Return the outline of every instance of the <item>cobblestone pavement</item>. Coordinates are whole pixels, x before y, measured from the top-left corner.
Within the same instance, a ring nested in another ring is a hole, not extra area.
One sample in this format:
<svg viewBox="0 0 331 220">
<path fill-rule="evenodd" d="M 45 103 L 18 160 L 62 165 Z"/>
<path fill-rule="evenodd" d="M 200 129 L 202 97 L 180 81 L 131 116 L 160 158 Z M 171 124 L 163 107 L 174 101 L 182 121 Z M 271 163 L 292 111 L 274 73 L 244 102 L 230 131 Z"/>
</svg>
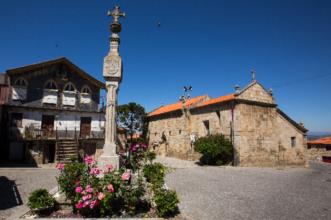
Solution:
<svg viewBox="0 0 331 220">
<path fill-rule="evenodd" d="M 58 171 L 53 168 L 0 168 L 0 219 L 8 219 L 10 215 L 14 214 L 18 210 L 23 207 L 22 203 L 26 204 L 29 194 L 34 190 L 40 188 L 45 188 L 50 190 L 57 186 L 55 177 Z"/>
<path fill-rule="evenodd" d="M 313 220 L 324 219 L 331 219 L 331 165 L 320 163 L 311 163 L 310 168 L 287 168 L 283 169 L 271 168 L 251 168 L 229 167 L 199 167 L 194 165 L 194 162 L 190 168 L 183 168 L 183 164 L 188 164 L 179 160 L 175 162 L 183 169 L 174 169 L 167 174 L 166 181 L 169 188 L 176 190 L 181 201 L 179 206 L 182 218 L 187 219 L 229 219 L 233 220 L 242 219 L 284 220 L 301 219 Z M 158 158 L 159 161 L 165 163 L 162 159 Z"/>
</svg>

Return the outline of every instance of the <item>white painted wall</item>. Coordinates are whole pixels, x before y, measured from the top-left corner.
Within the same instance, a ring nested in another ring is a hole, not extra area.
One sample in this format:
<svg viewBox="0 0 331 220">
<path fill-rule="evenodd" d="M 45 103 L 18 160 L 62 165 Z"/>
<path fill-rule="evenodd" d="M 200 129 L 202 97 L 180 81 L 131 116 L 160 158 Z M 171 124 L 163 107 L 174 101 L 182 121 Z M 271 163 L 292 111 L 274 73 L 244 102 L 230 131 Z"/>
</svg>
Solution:
<svg viewBox="0 0 331 220">
<path fill-rule="evenodd" d="M 105 124 L 105 117 L 104 113 L 74 112 L 68 112 L 70 111 L 58 113 L 51 111 L 46 112 L 48 113 L 43 113 L 39 111 L 24 111 L 23 109 L 19 109 L 11 112 L 15 113 L 23 113 L 22 128 L 18 130 L 23 134 L 25 129 L 23 128 L 28 127 L 32 124 L 37 129 L 41 129 L 42 115 L 55 115 L 54 130 L 57 128 L 59 130 L 65 130 L 67 127 L 67 130 L 73 130 L 80 131 L 80 123 L 81 117 L 91 117 L 91 132 L 99 132 L 104 130 Z"/>
<path fill-rule="evenodd" d="M 71 106 L 75 106 L 76 102 L 76 94 L 75 92 L 65 91 L 64 90 L 63 95 L 62 104 L 64 105 Z"/>
<path fill-rule="evenodd" d="M 43 97 L 42 101 L 43 103 L 52 104 L 57 104 L 58 92 L 58 90 L 56 90 L 44 89 L 43 93 Z"/>
</svg>

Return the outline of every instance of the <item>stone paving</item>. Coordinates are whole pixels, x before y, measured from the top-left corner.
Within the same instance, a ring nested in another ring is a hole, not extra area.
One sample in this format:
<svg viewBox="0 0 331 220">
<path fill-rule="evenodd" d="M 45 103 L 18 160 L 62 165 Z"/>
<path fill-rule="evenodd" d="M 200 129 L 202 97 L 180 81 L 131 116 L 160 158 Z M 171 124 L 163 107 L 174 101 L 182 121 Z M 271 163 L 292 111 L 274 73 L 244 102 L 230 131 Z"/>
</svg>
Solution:
<svg viewBox="0 0 331 220">
<path fill-rule="evenodd" d="M 176 190 L 181 201 L 179 207 L 181 212 L 180 216 L 185 219 L 229 219 L 233 220 L 246 219 L 268 219 L 273 220 L 312 219 L 316 220 L 321 219 L 331 219 L 331 165 L 315 162 L 310 164 L 310 168 L 256 168 L 196 166 L 192 161 L 190 167 L 187 162 L 175 159 L 160 158 L 159 156 L 158 161 L 166 164 L 173 161 L 172 168 L 176 167 L 180 169 L 173 169 L 167 174 L 166 181 L 169 188 Z"/>
<path fill-rule="evenodd" d="M 0 220 L 6 219 L 10 219 L 11 215 L 20 210 L 25 206 L 28 197 L 31 192 L 36 189 L 41 188 L 45 188 L 50 190 L 57 186 L 55 177 L 59 171 L 53 168 L 0 168 L 0 190 L 1 194 L 0 199 Z"/>
</svg>

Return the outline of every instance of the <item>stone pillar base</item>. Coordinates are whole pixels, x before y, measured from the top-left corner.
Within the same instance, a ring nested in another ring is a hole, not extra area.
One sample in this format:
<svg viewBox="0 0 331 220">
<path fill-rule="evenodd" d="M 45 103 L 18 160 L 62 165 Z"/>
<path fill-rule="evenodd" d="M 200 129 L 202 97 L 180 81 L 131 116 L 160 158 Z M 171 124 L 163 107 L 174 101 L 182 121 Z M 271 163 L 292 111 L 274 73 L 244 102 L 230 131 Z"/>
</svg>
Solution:
<svg viewBox="0 0 331 220">
<path fill-rule="evenodd" d="M 119 168 L 119 157 L 118 155 L 114 155 L 110 156 L 111 155 L 106 155 L 102 154 L 99 158 L 98 161 L 98 165 L 102 167 L 103 167 L 108 164 L 109 164 L 113 165 L 116 170 L 120 169 Z"/>
</svg>

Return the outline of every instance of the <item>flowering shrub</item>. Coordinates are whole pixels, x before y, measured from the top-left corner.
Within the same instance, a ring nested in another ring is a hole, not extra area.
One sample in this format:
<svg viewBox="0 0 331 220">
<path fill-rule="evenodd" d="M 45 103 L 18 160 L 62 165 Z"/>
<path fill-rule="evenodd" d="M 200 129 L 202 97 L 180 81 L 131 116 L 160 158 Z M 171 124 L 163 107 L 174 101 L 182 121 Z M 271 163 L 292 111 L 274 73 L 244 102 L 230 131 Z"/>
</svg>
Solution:
<svg viewBox="0 0 331 220">
<path fill-rule="evenodd" d="M 146 155 L 149 151 L 148 152 L 148 147 L 145 143 L 141 142 L 137 143 L 131 143 L 131 144 L 126 155 L 122 155 L 122 160 L 125 167 L 133 170 L 134 171 L 141 169 L 146 159 Z"/>
<path fill-rule="evenodd" d="M 104 167 L 98 167 L 96 163 L 92 157 L 88 156 L 84 158 L 84 164 L 73 163 L 62 166 L 56 166 L 62 171 L 58 179 L 60 190 L 65 193 L 66 197 L 71 200 L 75 210 L 84 216 L 91 217 L 108 216 L 125 211 L 132 213 L 134 213 L 139 202 L 140 202 L 144 192 L 141 179 L 133 179 L 130 171 L 122 169 L 115 171 L 113 166 L 109 164 Z M 72 169 L 77 168 L 75 172 Z"/>
</svg>

